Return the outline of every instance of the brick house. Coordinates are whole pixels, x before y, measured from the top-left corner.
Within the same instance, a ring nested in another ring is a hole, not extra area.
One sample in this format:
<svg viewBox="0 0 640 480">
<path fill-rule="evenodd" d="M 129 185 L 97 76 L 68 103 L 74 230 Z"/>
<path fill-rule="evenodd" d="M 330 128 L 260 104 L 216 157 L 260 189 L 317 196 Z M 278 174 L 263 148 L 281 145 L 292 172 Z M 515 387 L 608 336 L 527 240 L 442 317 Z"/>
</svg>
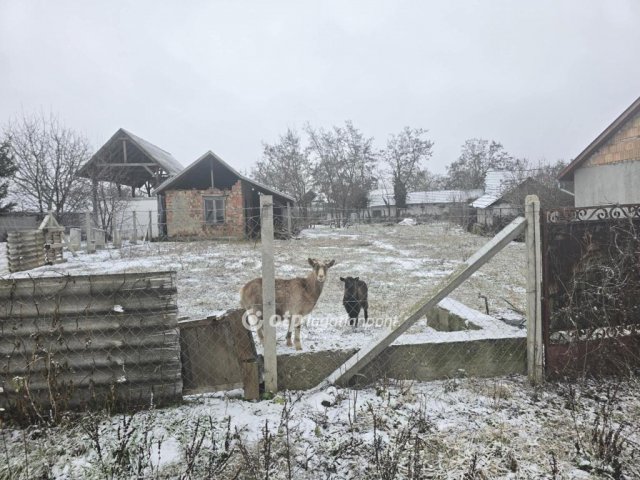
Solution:
<svg viewBox="0 0 640 480">
<path fill-rule="evenodd" d="M 227 238 L 240 239 L 257 237 L 260 232 L 260 194 L 273 195 L 274 207 L 274 231 L 283 232 L 287 224 L 287 209 L 293 206 L 294 199 L 246 177 L 238 172 L 210 150 L 175 176 L 163 182 L 154 192 L 160 199 L 160 216 L 166 225 L 166 233 L 168 238 Z"/>
<path fill-rule="evenodd" d="M 640 98 L 638 98 L 557 176 L 560 181 L 574 182 L 575 202 L 576 207 L 596 206 L 610 204 L 640 204 Z"/>
</svg>

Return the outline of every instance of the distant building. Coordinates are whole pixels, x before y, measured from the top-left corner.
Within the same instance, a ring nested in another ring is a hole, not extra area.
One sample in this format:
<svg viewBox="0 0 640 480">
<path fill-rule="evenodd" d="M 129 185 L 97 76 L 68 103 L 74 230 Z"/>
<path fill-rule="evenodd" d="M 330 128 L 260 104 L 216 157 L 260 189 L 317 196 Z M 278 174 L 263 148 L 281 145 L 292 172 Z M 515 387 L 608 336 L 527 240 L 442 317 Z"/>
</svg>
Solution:
<svg viewBox="0 0 640 480">
<path fill-rule="evenodd" d="M 559 175 L 559 181 L 574 181 L 575 207 L 593 206 L 611 204 L 640 204 L 640 98 L 638 98 L 569 164 Z"/>
<path fill-rule="evenodd" d="M 210 150 L 175 176 L 165 181 L 154 191 L 160 198 L 161 210 L 160 214 L 166 221 L 167 234 L 168 238 L 253 238 L 260 234 L 260 194 L 273 195 L 274 209 L 274 227 L 276 232 L 283 231 L 286 226 L 287 207 L 292 207 L 294 202 L 293 198 L 242 175 Z"/>
<path fill-rule="evenodd" d="M 369 208 L 369 212 L 372 218 L 392 217 L 396 217 L 396 204 L 393 192 L 386 189 L 377 189 L 375 190 L 371 190 L 368 195 Z"/>
<path fill-rule="evenodd" d="M 483 190 L 442 190 L 438 191 L 431 191 L 411 192 L 407 194 L 407 205 L 406 214 L 413 215 L 441 216 L 450 214 L 453 207 L 465 205 L 470 201 L 478 198 L 483 194 Z"/>
<path fill-rule="evenodd" d="M 537 195 L 540 200 L 542 208 L 571 206 L 573 202 L 573 196 L 557 187 L 548 186 L 530 177 L 516 183 L 511 172 L 488 172 L 487 177 L 488 190 L 492 194 L 485 194 L 470 205 L 476 209 L 477 223 L 487 227 L 499 227 L 516 216 L 523 214 L 526 195 Z"/>
</svg>

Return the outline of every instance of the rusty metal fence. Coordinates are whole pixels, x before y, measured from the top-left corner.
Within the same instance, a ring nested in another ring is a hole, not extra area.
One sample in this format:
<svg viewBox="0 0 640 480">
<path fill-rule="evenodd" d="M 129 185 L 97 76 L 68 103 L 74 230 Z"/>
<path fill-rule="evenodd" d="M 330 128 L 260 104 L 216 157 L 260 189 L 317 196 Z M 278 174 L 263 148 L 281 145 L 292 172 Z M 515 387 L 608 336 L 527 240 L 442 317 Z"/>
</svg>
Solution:
<svg viewBox="0 0 640 480">
<path fill-rule="evenodd" d="M 581 375 L 626 374 L 636 371 L 640 366 L 640 246 L 640 204 L 549 210 L 543 214 L 544 304 L 543 311 L 547 374 L 550 378 Z"/>
</svg>

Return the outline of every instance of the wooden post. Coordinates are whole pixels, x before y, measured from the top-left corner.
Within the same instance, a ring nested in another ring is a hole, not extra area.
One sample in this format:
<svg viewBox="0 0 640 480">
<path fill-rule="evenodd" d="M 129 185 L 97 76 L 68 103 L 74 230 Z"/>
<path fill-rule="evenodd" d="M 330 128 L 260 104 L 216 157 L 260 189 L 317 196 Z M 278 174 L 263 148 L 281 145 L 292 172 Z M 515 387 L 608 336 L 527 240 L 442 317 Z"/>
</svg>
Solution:
<svg viewBox="0 0 640 480">
<path fill-rule="evenodd" d="M 87 211 L 85 215 L 86 242 L 86 253 L 95 253 L 95 244 L 93 238 L 92 215 L 91 211 Z"/>
<path fill-rule="evenodd" d="M 152 227 L 152 212 L 153 211 L 149 210 L 148 215 L 148 241 L 151 242 L 153 232 Z"/>
<path fill-rule="evenodd" d="M 542 260 L 540 214 L 540 203 L 538 197 L 534 195 L 528 195 L 525 201 L 525 214 L 527 221 L 526 233 L 527 267 L 527 368 L 529 380 L 533 383 L 539 383 L 544 381 L 542 328 Z"/>
<path fill-rule="evenodd" d="M 293 234 L 292 229 L 292 212 L 291 214 L 292 207 L 291 202 L 287 202 L 287 229 L 288 237 L 291 238 Z"/>
<path fill-rule="evenodd" d="M 135 245 L 136 243 L 137 245 L 137 212 L 134 210 L 132 213 L 133 229 L 132 236 L 130 240 L 130 243 Z"/>
<path fill-rule="evenodd" d="M 438 303 L 459 286 L 483 265 L 513 240 L 523 233 L 525 229 L 526 221 L 524 217 L 518 217 L 469 258 L 457 269 L 447 277 L 433 287 L 426 295 L 399 318 L 399 322 L 389 331 L 385 332 L 383 336 L 361 349 L 320 383 L 316 388 L 321 388 L 330 384 L 345 384 L 364 367 L 380 354 L 411 326 L 434 308 Z"/>
<path fill-rule="evenodd" d="M 271 195 L 260 195 L 261 222 L 262 264 L 262 286 L 263 308 L 262 317 L 264 337 L 264 369 L 265 391 L 273 393 L 277 391 L 277 366 L 276 343 L 275 327 L 272 321 L 275 317 L 276 310 L 275 299 L 275 275 L 273 241 L 274 237 L 273 218 L 273 200 Z"/>
</svg>

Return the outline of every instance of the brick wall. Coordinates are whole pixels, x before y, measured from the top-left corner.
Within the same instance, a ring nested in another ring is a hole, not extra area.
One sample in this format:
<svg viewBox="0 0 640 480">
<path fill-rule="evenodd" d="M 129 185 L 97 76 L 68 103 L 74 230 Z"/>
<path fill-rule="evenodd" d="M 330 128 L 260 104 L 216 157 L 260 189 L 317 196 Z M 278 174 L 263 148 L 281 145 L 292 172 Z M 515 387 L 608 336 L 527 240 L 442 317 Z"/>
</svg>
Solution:
<svg viewBox="0 0 640 480">
<path fill-rule="evenodd" d="M 618 131 L 614 136 L 592 154 L 582 166 L 586 167 L 618 163 L 628 161 L 640 160 L 640 113 L 629 119 Z"/>
<path fill-rule="evenodd" d="M 165 192 L 167 216 L 167 233 L 170 238 L 224 238 L 228 237 L 242 239 L 245 235 L 245 218 L 243 206 L 243 197 L 240 179 L 228 190 L 213 189 L 201 190 L 169 190 Z M 225 197 L 225 223 L 220 225 L 206 225 L 204 219 L 204 196 L 219 196 Z"/>
</svg>

